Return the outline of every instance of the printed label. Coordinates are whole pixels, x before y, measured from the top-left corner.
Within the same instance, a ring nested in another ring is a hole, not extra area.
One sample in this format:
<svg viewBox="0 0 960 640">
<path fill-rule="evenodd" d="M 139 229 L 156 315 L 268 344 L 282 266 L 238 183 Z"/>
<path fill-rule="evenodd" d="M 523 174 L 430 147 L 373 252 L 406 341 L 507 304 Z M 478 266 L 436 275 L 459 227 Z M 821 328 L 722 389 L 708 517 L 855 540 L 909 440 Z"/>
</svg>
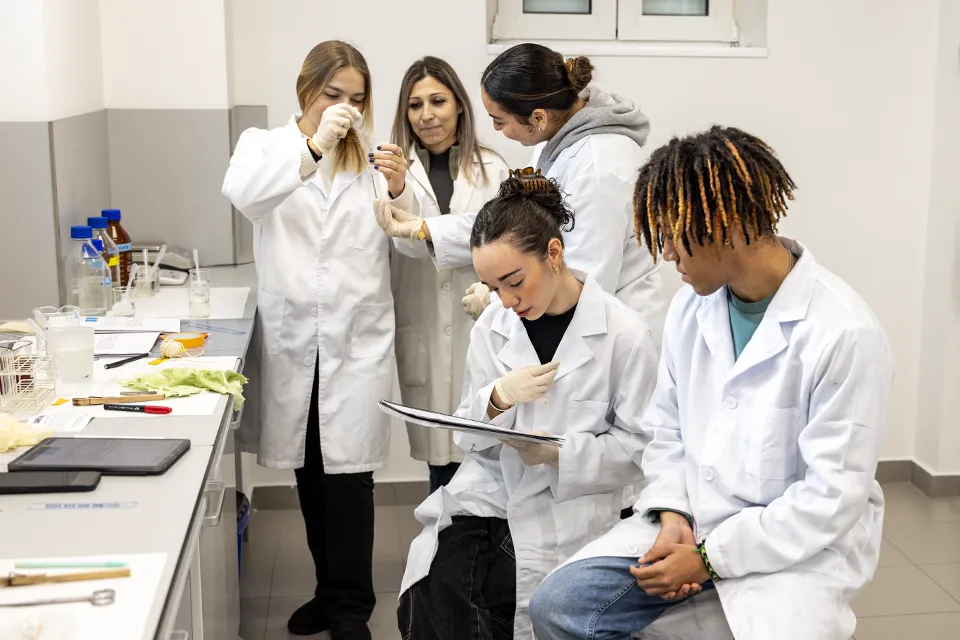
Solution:
<svg viewBox="0 0 960 640">
<path fill-rule="evenodd" d="M 138 502 L 101 502 L 99 503 L 34 503 L 29 507 L 34 510 L 87 510 L 110 509 L 124 509 L 135 508 Z"/>
<path fill-rule="evenodd" d="M 119 256 L 118 258 L 114 252 L 114 256 L 109 258 L 108 266 L 113 267 L 119 265 Z"/>
<path fill-rule="evenodd" d="M 118 244 L 118 250 L 122 252 L 131 251 L 132 251 L 132 243 L 120 243 L 122 244 Z"/>
</svg>

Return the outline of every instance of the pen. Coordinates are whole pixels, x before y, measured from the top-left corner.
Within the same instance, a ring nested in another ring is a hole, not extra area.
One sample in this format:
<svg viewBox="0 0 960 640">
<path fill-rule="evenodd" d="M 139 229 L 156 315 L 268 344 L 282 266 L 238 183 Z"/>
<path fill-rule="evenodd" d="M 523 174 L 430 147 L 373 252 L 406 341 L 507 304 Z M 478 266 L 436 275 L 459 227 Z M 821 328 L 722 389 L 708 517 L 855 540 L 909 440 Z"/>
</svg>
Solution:
<svg viewBox="0 0 960 640">
<path fill-rule="evenodd" d="M 136 355 L 111 363 L 104 365 L 104 369 L 113 369 L 147 357 L 149 357 L 150 353 L 141 353 L 143 354 Z"/>
<path fill-rule="evenodd" d="M 104 410 L 135 412 L 157 415 L 164 415 L 172 413 L 172 408 L 167 406 L 144 405 L 126 404 L 103 404 Z"/>
<path fill-rule="evenodd" d="M 24 561 L 20 562 L 15 562 L 14 569 L 89 569 L 102 568 L 106 569 L 125 568 L 128 566 L 128 562 L 114 561 Z"/>
</svg>

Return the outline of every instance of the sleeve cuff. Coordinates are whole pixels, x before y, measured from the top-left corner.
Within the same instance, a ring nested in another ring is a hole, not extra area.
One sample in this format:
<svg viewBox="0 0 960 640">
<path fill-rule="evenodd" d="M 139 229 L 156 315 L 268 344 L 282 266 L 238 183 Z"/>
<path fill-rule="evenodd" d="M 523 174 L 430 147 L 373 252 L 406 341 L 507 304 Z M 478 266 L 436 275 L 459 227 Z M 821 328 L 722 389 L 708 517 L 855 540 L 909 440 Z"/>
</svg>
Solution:
<svg viewBox="0 0 960 640">
<path fill-rule="evenodd" d="M 319 162 L 315 160 L 312 152 L 307 144 L 306 138 L 303 140 L 300 151 L 300 160 L 299 174 L 302 181 L 307 181 L 315 174 L 319 167 Z"/>
<path fill-rule="evenodd" d="M 646 511 L 646 515 L 651 518 L 652 522 L 660 523 L 660 514 L 664 512 L 674 513 L 683 516 L 687 521 L 690 527 L 693 528 L 694 522 L 691 515 L 681 511 L 672 509 L 657 509 L 651 508 Z"/>
<path fill-rule="evenodd" d="M 397 197 L 391 200 L 390 203 L 394 206 L 409 213 L 415 213 L 414 209 L 416 205 L 415 197 L 412 189 L 405 186 L 403 192 Z"/>
</svg>

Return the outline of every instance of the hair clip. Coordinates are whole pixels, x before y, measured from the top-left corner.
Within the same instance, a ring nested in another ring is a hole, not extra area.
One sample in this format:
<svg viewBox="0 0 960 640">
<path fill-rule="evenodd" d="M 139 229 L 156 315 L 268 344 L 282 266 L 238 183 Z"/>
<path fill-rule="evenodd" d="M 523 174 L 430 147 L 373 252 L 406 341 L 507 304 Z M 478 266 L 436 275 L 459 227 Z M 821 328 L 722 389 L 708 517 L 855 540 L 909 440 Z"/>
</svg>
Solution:
<svg viewBox="0 0 960 640">
<path fill-rule="evenodd" d="M 526 191 L 545 191 L 550 189 L 551 185 L 549 180 L 543 176 L 540 169 L 535 169 L 531 167 L 522 169 L 510 170 L 510 177 L 516 178 L 520 180 L 523 186 Z"/>
</svg>

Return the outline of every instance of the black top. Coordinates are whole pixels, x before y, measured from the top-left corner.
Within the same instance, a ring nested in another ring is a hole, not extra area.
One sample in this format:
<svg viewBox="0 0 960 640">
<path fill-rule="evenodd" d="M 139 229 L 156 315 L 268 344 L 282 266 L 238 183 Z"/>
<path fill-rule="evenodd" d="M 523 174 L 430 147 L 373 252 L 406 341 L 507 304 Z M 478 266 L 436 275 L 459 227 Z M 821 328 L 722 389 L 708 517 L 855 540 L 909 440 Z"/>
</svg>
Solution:
<svg viewBox="0 0 960 640">
<path fill-rule="evenodd" d="M 545 314 L 535 320 L 529 320 L 521 318 L 524 327 L 541 363 L 546 364 L 552 361 L 559 345 L 575 313 L 577 305 L 574 305 L 571 309 L 559 315 L 550 316 Z"/>
<path fill-rule="evenodd" d="M 450 211 L 450 202 L 453 194 L 454 186 L 454 182 L 449 167 L 449 156 L 450 152 L 449 149 L 440 154 L 429 154 L 429 162 L 428 177 L 434 192 L 441 214 L 448 214 Z"/>
</svg>

